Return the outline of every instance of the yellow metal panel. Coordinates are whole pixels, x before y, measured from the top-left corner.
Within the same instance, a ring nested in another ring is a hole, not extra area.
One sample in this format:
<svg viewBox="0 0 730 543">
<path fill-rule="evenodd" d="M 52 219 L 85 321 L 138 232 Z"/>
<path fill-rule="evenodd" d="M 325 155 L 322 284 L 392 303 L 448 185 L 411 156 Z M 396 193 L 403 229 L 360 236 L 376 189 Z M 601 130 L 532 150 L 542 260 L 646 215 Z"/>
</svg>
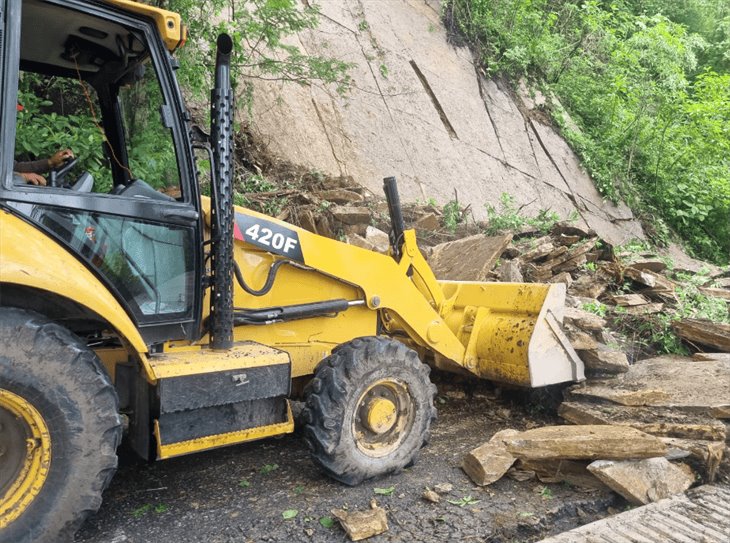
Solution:
<svg viewBox="0 0 730 543">
<path fill-rule="evenodd" d="M 307 375 L 336 344 L 361 336 L 376 334 L 378 318 L 387 333 L 401 337 L 420 352 L 432 355 L 438 367 L 452 371 L 464 369 L 478 376 L 514 384 L 533 386 L 581 378 L 580 363 L 560 331 L 564 293 L 557 285 L 438 281 L 418 249 L 414 230 L 405 230 L 400 263 L 390 257 L 326 238 L 256 212 L 236 206 L 236 213 L 278 225 L 297 234 L 305 268 L 282 266 L 270 292 L 258 298 L 236 289 L 235 306 L 249 308 L 281 306 L 339 298 L 364 301 L 366 305 L 350 309 L 332 318 L 321 318 L 259 326 L 238 326 L 234 332 L 236 340 L 251 339 L 286 350 L 291 354 L 293 377 Z M 272 264 L 280 258 L 237 238 L 234 256 L 248 284 L 259 289 L 265 282 Z M 202 206 L 209 224 L 209 199 L 203 199 Z"/>
<path fill-rule="evenodd" d="M 147 346 L 131 319 L 109 291 L 89 270 L 52 239 L 37 229 L 6 211 L 0 211 L 0 283 L 10 283 L 27 286 L 54 293 L 72 300 L 88 308 L 110 323 L 113 328 L 140 354 L 147 351 Z"/>
<path fill-rule="evenodd" d="M 440 353 L 447 358 L 461 362 L 464 355 L 464 347 L 449 329 L 437 310 L 443 299 L 439 286 L 418 251 L 415 241 L 415 233 L 411 230 L 405 233 L 405 255 L 399 264 L 391 257 L 320 236 L 286 223 L 241 207 L 236 207 L 236 212 L 279 224 L 283 227 L 297 232 L 304 257 L 304 264 L 314 270 L 293 270 L 286 272 L 292 278 L 288 281 L 277 280 L 271 293 L 258 302 L 264 305 L 290 304 L 329 299 L 346 287 L 347 299 L 364 300 L 371 312 L 353 313 L 353 308 L 343 313 L 353 315 L 353 320 L 343 331 L 348 338 L 374 334 L 375 310 L 388 309 L 396 316 L 405 330 L 416 342 Z M 272 257 L 259 249 L 237 240 L 235 256 L 245 277 L 257 288 L 263 283 Z M 341 324 L 320 321 L 316 329 L 308 319 L 309 333 L 318 341 L 327 342 Z M 235 302 L 257 303 L 253 297 L 245 298 L 240 293 Z M 410 267 L 415 268 L 419 286 L 407 275 Z M 244 334 L 253 327 L 242 328 Z M 209 207 L 209 202 L 204 201 L 203 208 Z M 243 307 L 256 307 L 243 303 Z M 355 320 L 356 315 L 363 320 Z"/>
<path fill-rule="evenodd" d="M 528 351 L 534 327 L 546 296 L 551 285 L 533 284 L 462 282 L 453 281 L 440 281 L 444 294 L 449 300 L 451 310 L 447 317 L 448 326 L 468 345 L 465 367 L 480 377 L 530 387 L 530 366 Z"/>
<path fill-rule="evenodd" d="M 224 351 L 215 351 L 207 348 L 185 349 L 176 350 L 174 344 L 167 344 L 165 353 L 148 357 L 155 379 L 194 375 L 238 369 L 242 369 L 284 364 L 289 364 L 289 355 L 285 352 L 260 344 L 252 342 L 234 344 L 232 349 Z"/>
<path fill-rule="evenodd" d="M 451 308 L 446 321 L 457 336 L 468 345 L 465 367 L 480 377 L 522 386 L 532 387 L 584 378 L 582 364 L 563 335 L 559 325 L 563 319 L 565 286 L 556 284 L 479 283 L 474 282 L 440 281 Z"/>
<path fill-rule="evenodd" d="M 123 347 L 104 347 L 100 348 L 94 349 L 95 354 L 98 356 L 108 373 L 113 382 L 115 381 L 115 373 L 116 365 L 128 361 L 129 357 L 127 350 Z"/>
<path fill-rule="evenodd" d="M 154 433 L 157 443 L 157 453 L 159 459 L 166 459 L 174 457 L 221 447 L 293 432 L 294 428 L 294 423 L 290 405 L 287 401 L 287 418 L 285 422 L 233 432 L 202 437 L 191 440 L 163 445 L 160 440 L 159 423 L 156 419 L 154 423 Z"/>
<path fill-rule="evenodd" d="M 179 14 L 166 10 L 145 4 L 129 0 L 107 0 L 105 1 L 120 8 L 131 12 L 147 16 L 153 19 L 166 46 L 171 52 L 183 45 L 186 38 L 187 29 L 183 24 Z"/>
</svg>

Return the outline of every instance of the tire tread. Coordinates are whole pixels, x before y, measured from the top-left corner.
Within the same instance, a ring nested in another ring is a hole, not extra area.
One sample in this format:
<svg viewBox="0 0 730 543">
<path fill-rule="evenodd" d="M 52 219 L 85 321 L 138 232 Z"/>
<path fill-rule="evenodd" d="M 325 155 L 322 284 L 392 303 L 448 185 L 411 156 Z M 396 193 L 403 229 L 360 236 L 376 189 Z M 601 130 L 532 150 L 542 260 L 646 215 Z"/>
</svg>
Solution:
<svg viewBox="0 0 730 543">
<path fill-rule="evenodd" d="M 422 363 L 417 353 L 402 343 L 390 338 L 380 336 L 359 338 L 338 346 L 318 365 L 314 377 L 305 389 L 306 402 L 303 418 L 306 422 L 304 436 L 310 449 L 313 461 L 329 476 L 348 485 L 356 485 L 368 478 L 397 471 L 415 462 L 421 448 L 428 443 L 430 424 L 437 418 L 434 403 L 436 389 L 429 379 L 430 368 Z M 355 394 L 360 382 L 373 370 L 373 365 L 383 364 L 391 360 L 400 367 L 415 374 L 419 382 L 424 384 L 424 406 L 427 411 L 423 417 L 425 428 L 420 430 L 422 438 L 413 450 L 400 452 L 396 450 L 390 456 L 401 454 L 404 458 L 391 461 L 389 465 L 377 466 L 378 462 L 371 462 L 367 468 L 355 462 L 348 445 L 341 442 L 343 421 L 348 398 Z"/>
</svg>

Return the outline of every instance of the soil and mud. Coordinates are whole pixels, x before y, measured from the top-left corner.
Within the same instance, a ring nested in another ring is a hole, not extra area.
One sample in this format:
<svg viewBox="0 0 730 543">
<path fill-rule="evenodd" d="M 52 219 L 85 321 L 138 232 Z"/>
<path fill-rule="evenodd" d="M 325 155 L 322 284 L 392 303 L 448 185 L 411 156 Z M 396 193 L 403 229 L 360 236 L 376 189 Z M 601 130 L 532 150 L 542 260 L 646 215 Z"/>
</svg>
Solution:
<svg viewBox="0 0 730 543">
<path fill-rule="evenodd" d="M 325 477 L 312 463 L 300 433 L 151 464 L 137 463 L 131 455 L 122 453 L 120 469 L 107 490 L 100 511 L 88 520 L 75 540 L 79 543 L 206 542 L 285 542 L 302 541 L 337 542 L 349 540 L 336 521 L 328 528 L 332 508 L 367 509 L 372 498 L 388 511 L 389 531 L 370 541 L 483 541 L 492 542 L 535 541 L 607 515 L 609 508 L 623 508 L 625 502 L 609 491 L 591 491 L 563 484 L 544 485 L 536 481 L 517 482 L 507 477 L 484 489 L 474 485 L 459 467 L 464 455 L 499 430 L 507 428 L 523 429 L 556 422 L 547 405 L 534 398 L 503 395 L 486 383 L 454 383 L 452 376 L 434 375 L 440 391 L 436 401 L 440 416 L 433 426 L 432 439 L 414 466 L 400 473 L 349 487 Z M 424 490 L 446 482 L 454 486 L 436 505 L 421 498 Z M 296 509 L 296 517 L 285 521 L 282 512 Z M 375 487 L 387 493 L 393 487 L 391 495 L 376 494 Z"/>
</svg>

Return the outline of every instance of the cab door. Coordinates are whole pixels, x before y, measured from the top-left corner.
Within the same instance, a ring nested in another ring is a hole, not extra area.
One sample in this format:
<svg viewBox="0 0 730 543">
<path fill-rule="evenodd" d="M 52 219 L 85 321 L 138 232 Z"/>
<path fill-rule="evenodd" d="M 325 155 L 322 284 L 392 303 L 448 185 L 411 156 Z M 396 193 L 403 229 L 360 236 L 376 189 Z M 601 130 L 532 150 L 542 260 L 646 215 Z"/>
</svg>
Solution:
<svg viewBox="0 0 730 543">
<path fill-rule="evenodd" d="M 2 112 L 12 118 L 4 127 L 3 142 L 16 142 L 3 152 L 1 203 L 61 242 L 106 284 L 137 324 L 148 345 L 171 339 L 196 338 L 201 334 L 202 273 L 202 223 L 193 157 L 185 120 L 187 115 L 174 77 L 173 62 L 152 21 L 99 4 L 70 0 L 26 0 L 12 3 L 6 40 L 20 51 L 4 72 L 8 91 Z M 30 184 L 15 172 L 68 147 L 77 154 L 78 165 L 50 187 L 50 172 L 43 172 L 48 186 Z"/>
</svg>

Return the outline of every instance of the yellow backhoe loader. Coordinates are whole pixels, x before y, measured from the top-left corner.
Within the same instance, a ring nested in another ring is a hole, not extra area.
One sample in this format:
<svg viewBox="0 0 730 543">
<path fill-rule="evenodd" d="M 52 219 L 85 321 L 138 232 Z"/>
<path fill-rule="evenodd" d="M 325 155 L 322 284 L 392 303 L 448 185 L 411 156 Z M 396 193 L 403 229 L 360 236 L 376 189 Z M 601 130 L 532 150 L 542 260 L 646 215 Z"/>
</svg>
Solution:
<svg viewBox="0 0 730 543">
<path fill-rule="evenodd" d="M 0 212 L 0 542 L 69 540 L 86 517 L 96 510 L 117 464 L 116 450 L 124 433 L 132 449 L 146 459 L 164 459 L 294 431 L 290 400 L 304 400 L 303 433 L 315 463 L 332 477 L 350 486 L 377 475 L 395 472 L 415 461 L 435 416 L 430 366 L 528 388 L 583 379 L 583 367 L 561 331 L 565 293 L 562 285 L 478 283 L 437 280 L 418 249 L 414 231 L 405 229 L 394 178 L 384 180 L 392 222 L 390 255 L 381 255 L 324 237 L 232 203 L 233 97 L 229 77 L 232 39 L 219 36 L 211 110 L 211 135 L 193 126 L 176 81 L 174 53 L 186 40 L 186 30 L 178 14 L 127 0 L 0 0 L 1 109 Z M 50 173 L 47 186 L 30 185 L 13 172 L 18 126 L 32 105 L 19 112 L 23 85 L 50 78 L 61 87 L 65 101 L 90 110 L 104 143 L 96 168 L 70 175 L 78 158 Z M 200 177 L 210 178 L 210 197 L 201 196 Z"/>
</svg>

